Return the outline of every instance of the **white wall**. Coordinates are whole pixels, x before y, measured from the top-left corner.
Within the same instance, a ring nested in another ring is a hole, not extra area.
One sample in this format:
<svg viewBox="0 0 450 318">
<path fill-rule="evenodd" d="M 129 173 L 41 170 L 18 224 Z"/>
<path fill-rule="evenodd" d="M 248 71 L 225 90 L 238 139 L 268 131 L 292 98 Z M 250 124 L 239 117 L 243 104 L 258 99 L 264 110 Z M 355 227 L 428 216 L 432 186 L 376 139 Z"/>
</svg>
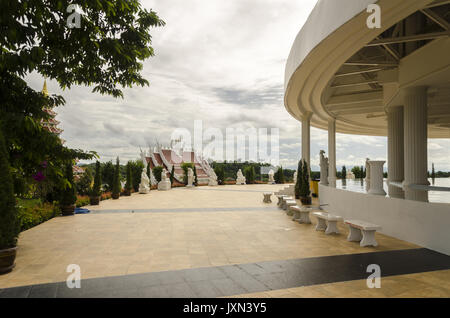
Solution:
<svg viewBox="0 0 450 318">
<path fill-rule="evenodd" d="M 330 204 L 322 208 L 331 213 L 342 216 L 346 219 L 352 218 L 370 222 L 382 226 L 381 233 L 431 249 L 445 254 L 450 255 L 450 204 L 440 203 L 429 203 L 406 200 L 354 192 L 333 188 L 327 186 L 319 185 L 319 194 L 320 204 Z"/>
</svg>

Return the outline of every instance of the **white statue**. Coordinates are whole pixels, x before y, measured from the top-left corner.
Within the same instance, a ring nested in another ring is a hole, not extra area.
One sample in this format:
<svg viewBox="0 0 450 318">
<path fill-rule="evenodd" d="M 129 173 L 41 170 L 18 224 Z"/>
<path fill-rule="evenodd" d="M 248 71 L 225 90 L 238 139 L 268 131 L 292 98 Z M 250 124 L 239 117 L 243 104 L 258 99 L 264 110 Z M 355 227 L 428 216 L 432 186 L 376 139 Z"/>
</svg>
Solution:
<svg viewBox="0 0 450 318">
<path fill-rule="evenodd" d="M 187 187 L 193 187 L 194 185 L 193 186 L 194 180 L 194 174 L 192 168 L 188 168 L 187 181 Z"/>
<path fill-rule="evenodd" d="M 215 172 L 211 167 L 209 170 L 209 181 L 208 185 L 211 186 L 217 186 L 218 184 L 217 176 Z"/>
<path fill-rule="evenodd" d="M 171 184 L 169 180 L 167 178 L 167 170 L 164 168 L 162 171 L 161 176 L 161 180 L 158 184 L 158 190 L 162 191 L 166 191 L 171 189 Z"/>
<path fill-rule="evenodd" d="M 293 179 L 294 177 L 294 184 L 298 183 L 297 182 L 298 173 L 296 170 L 294 173 Z"/>
<path fill-rule="evenodd" d="M 347 179 L 354 180 L 355 178 L 355 176 L 353 172 L 351 171 L 347 171 L 346 178 Z"/>
<path fill-rule="evenodd" d="M 275 184 L 274 175 L 274 171 L 271 169 L 268 174 L 269 178 L 269 180 L 268 184 Z"/>
<path fill-rule="evenodd" d="M 141 181 L 139 187 L 139 193 L 142 194 L 148 194 L 150 190 L 150 180 L 146 172 L 146 168 L 144 168 L 141 174 Z"/>
<path fill-rule="evenodd" d="M 320 153 L 320 184 L 324 185 L 328 185 L 329 184 L 328 179 L 328 171 L 329 165 L 328 160 L 329 159 L 324 156 L 325 151 L 321 150 Z"/>
<path fill-rule="evenodd" d="M 241 169 L 239 169 L 237 173 L 237 177 L 236 182 L 237 185 L 245 185 L 246 183 L 246 179 L 243 175 Z"/>
</svg>

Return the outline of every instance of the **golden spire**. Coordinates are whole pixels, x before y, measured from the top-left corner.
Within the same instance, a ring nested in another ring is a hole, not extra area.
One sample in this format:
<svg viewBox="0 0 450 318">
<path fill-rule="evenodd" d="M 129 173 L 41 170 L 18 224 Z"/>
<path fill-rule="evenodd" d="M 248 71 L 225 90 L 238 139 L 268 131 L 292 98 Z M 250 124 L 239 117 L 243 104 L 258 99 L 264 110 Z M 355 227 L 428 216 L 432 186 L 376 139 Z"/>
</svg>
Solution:
<svg viewBox="0 0 450 318">
<path fill-rule="evenodd" d="M 45 78 L 43 87 L 42 92 L 47 98 L 49 95 L 47 88 L 47 83 Z"/>
</svg>

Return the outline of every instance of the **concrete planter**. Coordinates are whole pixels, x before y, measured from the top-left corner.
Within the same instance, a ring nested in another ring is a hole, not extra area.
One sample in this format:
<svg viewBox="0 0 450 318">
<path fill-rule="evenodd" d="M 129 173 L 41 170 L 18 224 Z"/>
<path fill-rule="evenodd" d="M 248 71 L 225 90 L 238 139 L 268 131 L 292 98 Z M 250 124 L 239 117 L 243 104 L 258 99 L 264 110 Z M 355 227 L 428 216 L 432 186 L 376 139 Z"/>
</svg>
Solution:
<svg viewBox="0 0 450 318">
<path fill-rule="evenodd" d="M 17 251 L 17 247 L 13 247 L 15 248 L 12 248 L 0 250 L 0 274 L 4 274 L 9 272 L 12 271 L 15 266 L 15 260 Z"/>
<path fill-rule="evenodd" d="M 101 197 L 99 196 L 91 196 L 90 199 L 90 205 L 99 205 Z"/>
<path fill-rule="evenodd" d="M 72 206 L 62 206 L 61 208 L 61 212 L 63 216 L 69 216 L 74 215 L 75 207 L 75 205 L 70 205 Z"/>
</svg>

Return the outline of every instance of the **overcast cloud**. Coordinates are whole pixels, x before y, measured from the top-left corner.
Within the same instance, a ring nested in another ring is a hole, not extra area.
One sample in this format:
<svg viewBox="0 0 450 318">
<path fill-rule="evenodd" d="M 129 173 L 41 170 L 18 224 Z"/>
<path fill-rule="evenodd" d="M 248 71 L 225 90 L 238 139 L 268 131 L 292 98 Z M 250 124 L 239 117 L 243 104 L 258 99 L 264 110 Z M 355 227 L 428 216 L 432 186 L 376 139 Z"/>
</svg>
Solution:
<svg viewBox="0 0 450 318">
<path fill-rule="evenodd" d="M 202 120 L 204 128 L 215 127 L 222 129 L 233 127 L 280 128 L 280 160 L 283 167 L 294 168 L 301 152 L 301 125 L 286 112 L 283 103 L 283 87 L 285 63 L 295 37 L 311 11 L 317 0 L 228 0 L 142 0 L 144 7 L 153 9 L 168 23 L 165 27 L 152 30 L 153 40 L 156 56 L 145 62 L 143 74 L 151 83 L 150 87 L 126 89 L 123 100 L 91 93 L 92 88 L 76 87 L 63 92 L 54 81 L 48 83 L 49 92 L 63 95 L 67 102 L 65 106 L 57 109 L 60 126 L 64 131 L 62 136 L 70 147 L 97 151 L 104 162 L 119 156 L 122 161 L 139 158 L 139 147 L 147 148 L 147 144 L 157 140 L 167 144 L 174 128 L 180 127 L 192 129 L 194 120 Z M 337 166 L 363 165 L 366 157 L 386 160 L 386 138 L 337 134 Z M 450 140 L 429 140 L 429 163 L 434 162 L 437 170 L 450 170 Z M 318 170 L 320 148 L 327 151 L 327 132 L 312 128 L 311 135 L 312 168 Z M 41 90 L 44 79 L 32 73 L 27 79 L 32 87 Z"/>
</svg>

